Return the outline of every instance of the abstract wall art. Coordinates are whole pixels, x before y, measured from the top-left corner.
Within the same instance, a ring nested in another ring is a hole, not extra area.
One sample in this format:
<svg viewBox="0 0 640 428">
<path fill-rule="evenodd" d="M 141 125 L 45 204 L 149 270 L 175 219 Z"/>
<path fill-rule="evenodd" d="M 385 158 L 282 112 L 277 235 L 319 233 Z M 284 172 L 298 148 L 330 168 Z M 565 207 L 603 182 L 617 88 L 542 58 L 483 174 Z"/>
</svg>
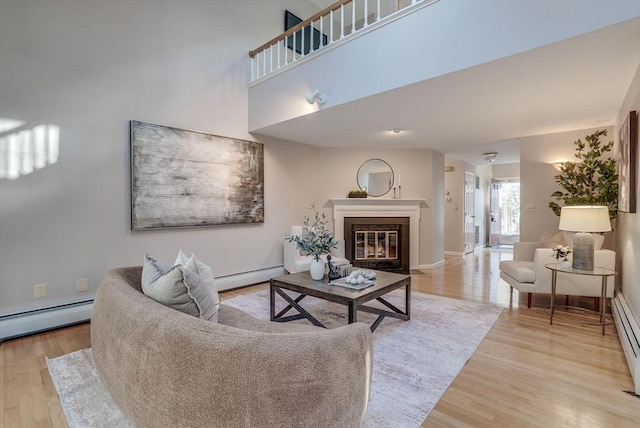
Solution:
<svg viewBox="0 0 640 428">
<path fill-rule="evenodd" d="M 190 227 L 202 227 L 218 225 L 264 222 L 264 153 L 262 144 L 254 142 L 163 126 L 132 120 L 130 124 L 131 172 L 131 230 Z"/>
<path fill-rule="evenodd" d="M 637 169 L 637 163 L 636 165 L 638 146 L 638 115 L 636 111 L 631 111 L 620 129 L 619 138 L 620 147 L 619 154 L 619 173 L 618 171 L 619 183 L 618 208 L 621 212 L 636 213 Z"/>
</svg>

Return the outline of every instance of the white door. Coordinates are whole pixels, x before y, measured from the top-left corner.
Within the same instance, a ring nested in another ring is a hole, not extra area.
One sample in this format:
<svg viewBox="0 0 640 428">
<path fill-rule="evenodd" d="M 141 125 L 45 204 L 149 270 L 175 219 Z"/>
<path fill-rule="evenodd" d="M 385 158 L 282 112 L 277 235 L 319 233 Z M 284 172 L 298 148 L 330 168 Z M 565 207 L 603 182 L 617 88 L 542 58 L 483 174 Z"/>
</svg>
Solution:
<svg viewBox="0 0 640 428">
<path fill-rule="evenodd" d="M 474 250 L 475 234 L 475 175 L 469 172 L 465 172 L 464 199 L 464 253 L 466 254 L 471 252 Z"/>
</svg>

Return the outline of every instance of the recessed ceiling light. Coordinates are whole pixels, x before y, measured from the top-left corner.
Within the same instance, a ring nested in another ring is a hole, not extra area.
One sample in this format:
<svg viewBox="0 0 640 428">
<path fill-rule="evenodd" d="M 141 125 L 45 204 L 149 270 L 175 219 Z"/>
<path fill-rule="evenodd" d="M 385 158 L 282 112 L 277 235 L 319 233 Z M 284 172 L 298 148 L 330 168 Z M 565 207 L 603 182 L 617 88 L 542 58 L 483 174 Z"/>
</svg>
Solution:
<svg viewBox="0 0 640 428">
<path fill-rule="evenodd" d="M 398 128 L 393 128 L 388 130 L 389 132 L 395 134 L 399 134 L 405 130 Z"/>
</svg>

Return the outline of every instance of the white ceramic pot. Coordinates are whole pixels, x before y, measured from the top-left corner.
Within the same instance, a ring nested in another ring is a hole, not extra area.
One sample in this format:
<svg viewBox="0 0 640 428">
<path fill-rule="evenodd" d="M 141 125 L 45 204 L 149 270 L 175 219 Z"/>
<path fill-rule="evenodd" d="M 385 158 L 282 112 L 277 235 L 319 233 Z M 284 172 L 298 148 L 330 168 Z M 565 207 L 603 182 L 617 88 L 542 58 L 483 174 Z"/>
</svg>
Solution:
<svg viewBox="0 0 640 428">
<path fill-rule="evenodd" d="M 564 269 L 567 269 L 571 267 L 571 262 L 568 260 L 566 259 L 560 262 L 560 267 Z"/>
<path fill-rule="evenodd" d="M 323 279 L 325 271 L 325 264 L 323 260 L 321 259 L 315 260 L 317 259 L 313 258 L 310 264 L 310 274 L 313 280 L 319 280 Z"/>
</svg>

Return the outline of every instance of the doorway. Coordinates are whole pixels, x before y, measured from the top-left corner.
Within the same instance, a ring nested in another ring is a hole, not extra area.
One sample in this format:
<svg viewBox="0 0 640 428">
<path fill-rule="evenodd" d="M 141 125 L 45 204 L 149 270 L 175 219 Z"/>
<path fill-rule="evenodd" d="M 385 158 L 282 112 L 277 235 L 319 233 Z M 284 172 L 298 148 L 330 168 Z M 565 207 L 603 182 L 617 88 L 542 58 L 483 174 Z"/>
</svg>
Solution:
<svg viewBox="0 0 640 428">
<path fill-rule="evenodd" d="M 489 246 L 504 245 L 510 245 L 519 240 L 520 230 L 520 183 L 519 179 L 492 179 L 490 193 L 490 220 Z"/>
</svg>

